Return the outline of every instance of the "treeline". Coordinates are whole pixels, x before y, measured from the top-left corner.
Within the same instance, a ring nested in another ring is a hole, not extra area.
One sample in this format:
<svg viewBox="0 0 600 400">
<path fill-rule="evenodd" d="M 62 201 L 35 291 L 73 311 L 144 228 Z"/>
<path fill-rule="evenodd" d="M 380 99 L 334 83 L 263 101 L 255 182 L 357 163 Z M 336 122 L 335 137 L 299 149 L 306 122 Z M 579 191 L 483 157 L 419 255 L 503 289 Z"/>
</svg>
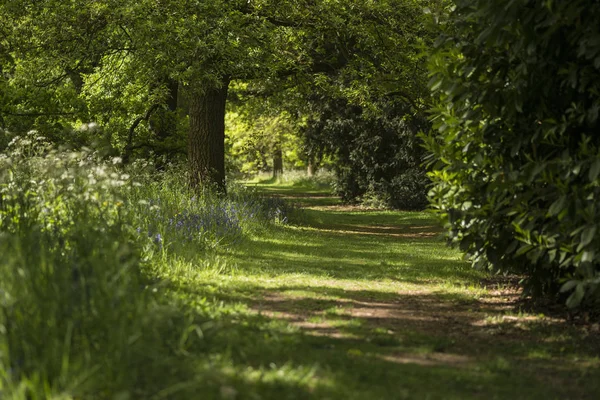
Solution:
<svg viewBox="0 0 600 400">
<path fill-rule="evenodd" d="M 439 1 L 251 1 L 137 1 L 110 0 L 101 2 L 9 1 L 0 6 L 1 39 L 0 56 L 3 95 L 0 100 L 1 128 L 10 133 L 20 133 L 35 129 L 57 142 L 101 148 L 112 156 L 120 155 L 126 163 L 137 157 L 154 157 L 159 169 L 166 162 L 185 160 L 188 164 L 190 186 L 225 190 L 226 170 L 235 170 L 235 161 L 226 168 L 233 144 L 226 142 L 226 113 L 235 113 L 251 121 L 288 116 L 291 134 L 297 137 L 294 149 L 281 149 L 281 140 L 262 134 L 255 146 L 264 162 L 266 151 L 279 172 L 286 151 L 295 151 L 301 165 L 316 167 L 328 156 L 340 177 L 339 193 L 351 201 L 367 194 L 387 199 L 384 204 L 402 206 L 392 200 L 403 187 L 398 180 L 417 179 L 421 195 L 417 203 L 405 205 L 412 208 L 424 206 L 424 178 L 416 156 L 405 158 L 400 148 L 421 129 L 426 129 L 427 79 L 425 60 L 420 56 L 437 35 L 424 8 L 439 8 Z M 345 122 L 328 120 L 332 110 L 343 111 Z M 364 152 L 370 153 L 371 162 L 361 159 Z M 388 133 L 379 133 L 384 124 Z M 246 134 L 241 139 L 250 145 Z"/>
</svg>

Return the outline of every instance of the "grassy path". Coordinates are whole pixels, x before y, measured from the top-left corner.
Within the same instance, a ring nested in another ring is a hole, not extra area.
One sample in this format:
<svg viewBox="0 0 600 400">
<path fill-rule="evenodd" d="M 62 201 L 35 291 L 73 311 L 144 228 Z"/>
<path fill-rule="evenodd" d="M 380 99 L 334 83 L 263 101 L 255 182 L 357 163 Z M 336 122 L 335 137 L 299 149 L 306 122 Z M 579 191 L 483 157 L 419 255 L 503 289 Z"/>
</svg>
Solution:
<svg viewBox="0 0 600 400">
<path fill-rule="evenodd" d="M 363 211 L 338 205 L 336 200 L 318 192 L 299 193 L 294 187 L 263 186 L 259 189 L 274 196 L 287 197 L 304 207 L 298 223 L 281 226 L 215 256 L 211 263 L 217 267 L 192 269 L 176 265 L 168 275 L 170 293 L 185 305 L 208 317 L 206 322 L 197 322 L 202 331 L 201 339 L 185 341 L 186 352 L 202 354 L 194 372 L 216 388 L 204 398 L 255 399 L 560 399 L 597 398 L 600 388 L 600 340 L 595 326 L 575 327 L 558 318 L 519 312 L 517 291 L 502 283 L 481 284 L 485 277 L 462 261 L 458 253 L 446 247 L 434 220 L 426 213 Z"/>
</svg>

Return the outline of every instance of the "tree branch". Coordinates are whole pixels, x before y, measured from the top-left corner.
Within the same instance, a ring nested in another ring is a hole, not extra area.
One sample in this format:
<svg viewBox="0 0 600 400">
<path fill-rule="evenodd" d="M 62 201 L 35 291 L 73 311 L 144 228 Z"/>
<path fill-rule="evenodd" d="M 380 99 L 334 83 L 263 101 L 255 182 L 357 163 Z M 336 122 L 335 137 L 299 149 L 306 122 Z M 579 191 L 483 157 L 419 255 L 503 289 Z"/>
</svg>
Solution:
<svg viewBox="0 0 600 400">
<path fill-rule="evenodd" d="M 122 159 L 124 164 L 128 163 L 132 153 L 135 148 L 133 145 L 133 139 L 135 130 L 142 121 L 148 121 L 150 118 L 153 112 L 157 110 L 160 106 L 159 104 L 155 104 L 143 115 L 136 118 L 129 129 L 127 140 L 127 143 L 125 147 Z"/>
</svg>

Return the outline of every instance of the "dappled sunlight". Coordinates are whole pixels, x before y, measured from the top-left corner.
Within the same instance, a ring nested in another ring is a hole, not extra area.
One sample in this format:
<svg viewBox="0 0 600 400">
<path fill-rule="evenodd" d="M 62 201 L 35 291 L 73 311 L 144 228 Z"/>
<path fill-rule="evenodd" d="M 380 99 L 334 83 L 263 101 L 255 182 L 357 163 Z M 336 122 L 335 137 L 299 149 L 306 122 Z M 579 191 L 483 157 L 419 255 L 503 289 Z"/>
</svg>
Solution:
<svg viewBox="0 0 600 400">
<path fill-rule="evenodd" d="M 430 283 L 470 279 L 476 282 L 482 275 L 468 266 L 455 251 L 440 245 L 438 228 L 431 224 L 431 219 L 423 213 L 401 213 L 379 212 L 379 216 L 388 222 L 378 225 L 365 223 L 376 214 L 357 215 L 350 213 L 307 215 L 306 222 L 299 226 L 280 227 L 280 234 L 270 237 L 255 237 L 248 239 L 244 245 L 228 252 L 236 262 L 237 267 L 247 273 L 282 275 L 299 273 L 319 277 L 330 277 L 338 279 L 383 280 L 412 283 Z M 389 220 L 407 221 L 405 225 L 392 225 Z"/>
<path fill-rule="evenodd" d="M 382 236 L 388 238 L 392 237 L 397 238 L 410 238 L 415 239 L 439 236 L 439 233 L 429 231 L 409 230 L 389 227 L 362 226 L 342 225 L 338 225 L 329 229 L 323 228 L 317 229 L 322 232 L 335 232 L 343 234 L 370 235 Z"/>
<path fill-rule="evenodd" d="M 459 368 L 473 367 L 473 359 L 470 357 L 458 354 L 443 353 L 423 354 L 397 353 L 393 353 L 391 354 L 377 355 L 377 357 L 389 362 L 404 364 L 413 364 L 423 366 L 440 366 L 444 365 Z"/>
<path fill-rule="evenodd" d="M 565 320 L 519 311 L 519 291 L 511 277 L 507 282 L 498 277 L 490 280 L 484 272 L 472 270 L 456 251 L 446 247 L 437 234 L 434 221 L 425 213 L 384 212 L 308 212 L 301 224 L 281 224 L 247 237 L 235 246 L 210 252 L 198 258 L 175 257 L 169 268 L 157 273 L 155 289 L 160 297 L 183 308 L 193 329 L 181 338 L 178 350 L 196 363 L 198 379 L 212 382 L 213 397 L 235 399 L 242 393 L 267 393 L 274 398 L 332 398 L 380 399 L 397 398 L 400 391 L 408 398 L 426 398 L 435 385 L 441 398 L 464 398 L 465 394 L 493 393 L 500 398 L 509 398 L 533 390 L 544 398 L 567 393 L 565 384 L 571 377 L 600 373 L 600 361 L 589 354 L 600 354 L 599 336 L 566 326 Z M 422 237 L 396 236 L 405 233 L 425 233 Z"/>
<path fill-rule="evenodd" d="M 247 304 L 248 317 L 285 324 L 295 330 L 301 339 L 297 343 L 304 353 L 293 357 L 295 361 L 313 359 L 335 371 L 337 363 L 352 363 L 358 372 L 364 368 L 373 371 L 372 378 L 381 373 L 389 377 L 415 375 L 421 381 L 432 379 L 444 385 L 448 393 L 460 393 L 449 381 L 472 382 L 473 387 L 497 387 L 507 378 L 517 387 L 536 387 L 537 391 L 556 393 L 562 374 L 580 374 L 584 367 L 590 371 L 600 371 L 600 361 L 589 356 L 591 347 L 600 353 L 600 346 L 595 338 L 575 329 L 563 337 L 557 335 L 567 329 L 563 320 L 518 312 L 519 291 L 512 284 L 496 283 L 491 286 L 483 280 L 486 274 L 471 269 L 456 251 L 444 246 L 430 216 L 424 213 L 404 213 L 318 210 L 310 208 L 301 225 L 282 226 L 274 237 L 253 237 L 229 253 L 239 273 L 256 278 L 242 281 L 234 279 L 212 295 Z M 333 374 L 332 382 L 339 386 L 357 379 L 354 373 Z M 566 353 L 586 361 L 577 363 L 564 361 Z M 543 376 L 537 376 L 541 360 L 545 361 Z"/>
<path fill-rule="evenodd" d="M 430 283 L 469 279 L 475 282 L 481 274 L 473 270 L 452 251 L 427 240 L 409 243 L 399 242 L 379 242 L 375 236 L 363 235 L 354 237 L 346 235 L 344 243 L 339 241 L 340 233 L 316 232 L 294 230 L 290 238 L 275 240 L 254 238 L 238 249 L 228 252 L 240 270 L 252 273 L 281 275 L 299 273 L 320 276 L 334 277 L 339 279 L 378 280 L 388 279 L 399 282 Z"/>
<path fill-rule="evenodd" d="M 299 369 L 317 362 L 324 368 L 316 373 L 314 394 L 320 393 L 320 377 L 327 378 L 327 387 L 351 384 L 365 369 L 371 373 L 365 384 L 386 375 L 390 380 L 408 376 L 434 380 L 443 385 L 447 393 L 460 393 L 462 389 L 452 384 L 454 379 L 464 382 L 477 382 L 484 387 L 494 387 L 507 378 L 515 385 L 553 391 L 558 387 L 548 383 L 546 377 L 558 376 L 562 373 L 577 373 L 583 364 L 590 371 L 599 371 L 599 362 L 573 343 L 569 337 L 549 344 L 539 340 L 540 333 L 551 335 L 556 326 L 549 320 L 539 325 L 540 317 L 524 315 L 523 322 L 532 323 L 532 329 L 524 332 L 514 325 L 507 326 L 502 334 L 492 334 L 482 321 L 490 321 L 490 315 L 497 315 L 508 324 L 514 320 L 489 304 L 474 300 L 467 304 L 444 300 L 425 289 L 411 291 L 401 290 L 394 293 L 386 293 L 375 290 L 345 288 L 343 282 L 337 282 L 340 287 L 309 285 L 288 285 L 281 282 L 280 286 L 259 290 L 260 284 L 250 290 L 257 296 L 240 300 L 249 305 L 248 314 L 237 315 L 233 327 L 244 332 L 239 338 L 249 335 L 257 351 L 247 351 L 244 356 L 233 355 L 232 363 L 243 365 L 249 358 L 279 365 L 283 363 Z M 284 353 L 265 351 L 271 340 L 271 328 L 279 332 L 277 342 L 287 349 Z M 585 359 L 585 363 L 565 362 L 563 352 Z M 541 360 L 546 361 L 544 377 L 535 374 Z M 339 365 L 347 364 L 355 366 L 350 371 L 342 372 Z M 582 337 L 580 343 L 593 344 L 592 338 Z M 518 369 L 518 374 L 505 375 L 508 369 Z M 296 328 L 292 330 L 279 331 L 285 326 Z M 227 343 L 233 344 L 231 337 L 227 336 Z M 362 387 L 367 394 L 367 385 Z M 254 326 L 265 328 L 248 328 Z"/>
</svg>

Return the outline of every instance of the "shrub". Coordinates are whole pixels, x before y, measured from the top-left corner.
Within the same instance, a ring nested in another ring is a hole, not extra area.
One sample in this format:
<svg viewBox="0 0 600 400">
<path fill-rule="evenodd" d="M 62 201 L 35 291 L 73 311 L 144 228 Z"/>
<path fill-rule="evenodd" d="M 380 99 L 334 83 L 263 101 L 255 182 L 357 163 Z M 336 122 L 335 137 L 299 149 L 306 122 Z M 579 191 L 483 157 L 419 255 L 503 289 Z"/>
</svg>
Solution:
<svg viewBox="0 0 600 400">
<path fill-rule="evenodd" d="M 382 100 L 376 104 L 381 109 L 376 112 L 351 104 L 346 101 L 324 97 L 319 104 L 320 113 L 307 122 L 307 126 L 304 130 L 309 145 L 314 149 L 333 156 L 336 179 L 333 190 L 346 202 L 361 202 L 379 206 L 408 209 L 422 209 L 427 205 L 426 187 L 429 182 L 422 164 L 423 149 L 421 142 L 416 133 L 428 126 L 426 121 L 401 102 Z"/>
<path fill-rule="evenodd" d="M 435 184 L 430 194 L 432 203 L 447 220 L 451 241 L 470 256 L 474 266 L 523 275 L 529 293 L 536 295 L 555 295 L 561 287 L 571 293 L 567 305 L 576 306 L 583 298 L 592 303 L 600 294 L 597 287 L 600 282 L 600 207 L 600 142 L 598 117 L 600 110 L 600 2 L 578 0 L 566 2 L 481 0 L 473 1 L 459 0 L 445 35 L 439 38 L 430 61 L 432 75 L 431 88 L 439 101 L 433 112 L 434 130 L 426 139 L 434 170 L 430 175 Z"/>
</svg>

